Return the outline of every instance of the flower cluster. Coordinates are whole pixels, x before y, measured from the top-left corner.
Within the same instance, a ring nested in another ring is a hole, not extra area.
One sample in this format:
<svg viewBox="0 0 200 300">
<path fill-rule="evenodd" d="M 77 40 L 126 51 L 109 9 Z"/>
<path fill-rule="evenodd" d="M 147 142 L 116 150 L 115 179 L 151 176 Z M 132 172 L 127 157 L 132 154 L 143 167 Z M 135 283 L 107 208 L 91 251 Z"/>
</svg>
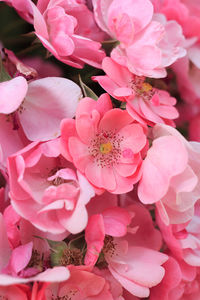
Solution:
<svg viewBox="0 0 200 300">
<path fill-rule="evenodd" d="M 193 0 L 15 0 L 0 0 L 0 8 L 18 12 L 16 17 L 30 31 L 22 36 L 32 43 L 20 52 L 7 45 L 7 40 L 2 37 L 0 50 L 0 300 L 137 300 L 141 299 L 158 300 L 200 300 L 200 88 L 200 2 Z"/>
</svg>

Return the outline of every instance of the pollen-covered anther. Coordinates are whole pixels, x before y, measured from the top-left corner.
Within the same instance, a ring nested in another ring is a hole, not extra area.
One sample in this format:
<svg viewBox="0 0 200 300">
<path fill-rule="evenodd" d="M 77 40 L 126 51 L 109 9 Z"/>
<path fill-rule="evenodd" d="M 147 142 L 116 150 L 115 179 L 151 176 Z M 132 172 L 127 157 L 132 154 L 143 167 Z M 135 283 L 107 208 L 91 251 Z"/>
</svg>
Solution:
<svg viewBox="0 0 200 300">
<path fill-rule="evenodd" d="M 144 82 L 142 85 L 141 91 L 144 92 L 148 92 L 152 90 L 154 88 L 148 83 Z"/>
<path fill-rule="evenodd" d="M 116 243 L 115 245 L 114 240 L 112 236 L 106 235 L 104 241 L 103 251 L 104 255 L 107 254 L 109 254 L 111 257 L 115 255 L 116 253 Z"/>
<path fill-rule="evenodd" d="M 42 267 L 43 263 L 42 258 L 39 252 L 35 249 L 32 250 L 32 255 L 28 265 L 28 268 L 38 267 Z"/>
<path fill-rule="evenodd" d="M 113 147 L 112 148 L 112 144 L 109 142 L 105 143 L 104 143 L 100 145 L 100 152 L 103 154 L 107 154 L 111 152 Z"/>
<path fill-rule="evenodd" d="M 135 76 L 135 78 L 131 83 L 131 87 L 135 93 L 136 95 L 136 96 L 144 98 L 142 99 L 145 100 L 151 100 L 151 99 L 154 95 L 156 91 L 155 90 L 153 86 L 147 82 L 143 81 L 145 80 L 145 77 L 143 77 Z"/>
<path fill-rule="evenodd" d="M 75 249 L 66 248 L 63 253 L 62 257 L 60 259 L 60 265 L 65 266 L 72 264 L 76 266 L 81 265 L 83 262 L 83 254 L 80 249 L 74 248 Z"/>
</svg>

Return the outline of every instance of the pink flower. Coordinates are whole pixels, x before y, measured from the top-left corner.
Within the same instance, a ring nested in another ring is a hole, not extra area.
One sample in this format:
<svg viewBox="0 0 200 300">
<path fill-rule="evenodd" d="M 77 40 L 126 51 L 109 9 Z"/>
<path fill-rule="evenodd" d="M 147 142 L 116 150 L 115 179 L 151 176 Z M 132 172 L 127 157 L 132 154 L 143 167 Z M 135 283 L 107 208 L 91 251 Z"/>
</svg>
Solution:
<svg viewBox="0 0 200 300">
<path fill-rule="evenodd" d="M 176 103 L 176 99 L 172 97 L 165 91 L 159 90 L 152 87 L 149 83 L 145 82 L 145 78 L 136 76 L 130 72 L 127 68 L 120 65 L 110 58 L 107 57 L 103 59 L 102 67 L 106 74 L 105 76 L 94 76 L 92 80 L 98 81 L 101 86 L 111 95 L 115 98 L 122 101 L 127 101 L 126 108 L 129 114 L 136 120 L 140 123 L 144 124 L 153 125 L 157 123 L 164 123 L 170 125 L 174 125 L 173 119 L 177 118 L 178 114 L 177 109 L 173 107 Z"/>
<path fill-rule="evenodd" d="M 61 124 L 61 143 L 63 156 L 73 162 L 75 166 L 79 169 L 94 186 L 101 189 L 105 189 L 113 193 L 123 193 L 132 190 L 134 184 L 139 180 L 140 174 L 140 167 L 142 162 L 141 153 L 146 144 L 146 137 L 141 126 L 133 122 L 133 119 L 129 116 L 127 112 L 119 109 L 112 109 L 111 101 L 108 95 L 104 94 L 96 101 L 89 98 L 85 98 L 79 103 L 76 114 L 76 120 L 68 119 L 63 120 Z"/>
<path fill-rule="evenodd" d="M 45 47 L 59 60 L 67 64 L 77 68 L 82 68 L 86 63 L 98 68 L 101 68 L 101 62 L 105 54 L 101 49 L 101 44 L 93 39 L 102 40 L 103 34 L 96 25 L 94 21 L 92 12 L 88 9 L 86 5 L 82 4 L 75 0 L 71 1 L 47 1 L 43 0 L 38 2 L 37 7 L 30 0 L 31 8 L 28 12 L 32 14 L 32 21 L 35 29 L 35 33 Z"/>
<path fill-rule="evenodd" d="M 150 300 L 161 300 L 159 299 L 168 300 L 194 300 L 199 299 L 200 295 L 200 286 L 199 282 L 200 276 L 200 272 L 199 268 L 192 267 L 187 265 L 183 261 L 174 259 L 174 257 L 170 257 L 168 261 L 163 265 L 165 269 L 165 276 L 160 284 L 155 287 L 151 288 Z"/>
<path fill-rule="evenodd" d="M 115 279 L 127 290 L 133 295 L 141 298 L 149 296 L 150 288 L 157 285 L 161 281 L 164 276 L 165 271 L 161 265 L 168 259 L 167 255 L 151 249 L 140 247 L 129 247 L 125 253 L 122 248 L 117 248 L 119 247 L 116 240 L 114 240 L 113 245 L 114 249 L 112 248 L 105 254 L 106 262 L 107 260 L 109 270 Z"/>
<path fill-rule="evenodd" d="M 33 300 L 63 299 L 74 298 L 78 300 L 86 299 L 103 300 L 113 300 L 113 298 L 110 291 L 110 287 L 108 282 L 102 277 L 90 272 L 90 269 L 85 266 L 76 267 L 71 265 L 69 266 L 70 274 L 70 278 L 66 281 L 59 283 L 44 284 L 38 291 L 37 296 Z"/>
<path fill-rule="evenodd" d="M 143 174 L 138 189 L 138 195 L 141 201 L 146 204 L 150 204 L 155 203 L 159 212 L 161 218 L 166 225 L 183 223 L 189 221 L 193 217 L 194 211 L 194 204 L 200 197 L 199 187 L 200 183 L 200 175 L 199 171 L 200 167 L 200 151 L 197 144 L 187 142 L 181 134 L 175 129 L 169 126 L 160 124 L 155 126 L 153 130 L 153 144 L 147 153 L 147 156 L 143 164 Z"/>
<path fill-rule="evenodd" d="M 104 243 L 105 235 L 108 235 L 116 237 L 121 237 L 127 234 L 127 226 L 130 224 L 132 216 L 124 209 L 119 207 L 111 207 L 103 211 L 102 214 L 98 214 L 92 215 L 89 219 L 85 232 L 85 238 L 87 245 L 87 250 L 85 258 L 85 264 L 94 266 L 103 247 Z"/>
<path fill-rule="evenodd" d="M 158 252 L 161 245 L 161 237 L 159 232 L 153 227 L 152 220 L 147 210 L 140 204 L 134 204 L 124 209 L 120 208 L 110 209 L 109 222 L 106 220 L 107 210 L 101 215 L 93 215 L 89 220 L 86 230 L 87 254 L 86 252 L 85 263 L 91 265 L 95 263 L 101 251 L 104 255 L 105 260 L 108 264 L 108 269 L 116 280 L 132 295 L 140 297 L 147 297 L 149 294 L 149 288 L 159 283 L 162 279 L 164 275 L 164 270 L 161 266 L 168 258 L 167 256 Z M 129 212 L 129 217 L 125 215 Z"/>
<path fill-rule="evenodd" d="M 188 264 L 192 266 L 196 266 L 200 267 L 200 236 L 199 232 L 200 224 L 200 216 L 199 203 L 197 202 L 195 206 L 195 213 L 192 219 L 188 222 L 183 224 L 177 225 L 173 225 L 165 226 L 158 214 L 157 220 L 160 230 L 161 228 L 162 235 L 168 247 L 173 254 L 177 259 L 182 259 Z"/>
<path fill-rule="evenodd" d="M 153 14 L 153 6 L 149 0 L 141 0 L 133 1 L 129 0 L 123 1 L 112 0 L 108 2 L 105 0 L 93 0 L 94 11 L 96 20 L 101 29 L 108 33 L 112 38 L 116 39 L 121 43 L 111 51 L 111 57 L 119 64 L 128 68 L 133 73 L 139 76 L 145 76 L 157 78 L 166 76 L 165 68 L 171 64 L 179 58 L 184 56 L 186 52 L 183 48 L 183 42 L 184 38 L 182 34 L 181 28 L 177 23 L 173 22 L 169 23 L 162 20 L 156 21 L 152 20 Z"/>
<path fill-rule="evenodd" d="M 69 231 L 73 233 L 77 233 L 83 230 L 87 223 L 87 212 L 85 206 L 94 195 L 94 191 L 82 174 L 70 169 L 71 165 L 60 156 L 59 144 L 59 140 L 53 140 L 45 143 L 33 143 L 28 146 L 9 158 L 10 197 L 12 205 L 19 215 L 28 220 L 39 229 L 43 231 L 55 234 L 65 233 Z M 77 217 L 79 221 L 77 223 Z"/>
</svg>

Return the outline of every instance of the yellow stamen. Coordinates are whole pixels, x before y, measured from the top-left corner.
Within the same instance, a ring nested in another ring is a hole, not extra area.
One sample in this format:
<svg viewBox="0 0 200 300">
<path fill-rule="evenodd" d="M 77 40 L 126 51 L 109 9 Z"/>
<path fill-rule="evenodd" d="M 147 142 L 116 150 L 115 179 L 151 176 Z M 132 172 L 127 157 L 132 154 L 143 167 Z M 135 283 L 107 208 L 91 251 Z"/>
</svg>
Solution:
<svg viewBox="0 0 200 300">
<path fill-rule="evenodd" d="M 144 82 L 142 85 L 142 87 L 141 91 L 144 92 L 148 92 L 152 90 L 154 88 L 148 83 Z"/>
<path fill-rule="evenodd" d="M 105 143 L 104 143 L 100 145 L 100 152 L 103 154 L 107 154 L 111 152 L 113 147 L 112 148 L 112 144 L 109 142 Z"/>
</svg>

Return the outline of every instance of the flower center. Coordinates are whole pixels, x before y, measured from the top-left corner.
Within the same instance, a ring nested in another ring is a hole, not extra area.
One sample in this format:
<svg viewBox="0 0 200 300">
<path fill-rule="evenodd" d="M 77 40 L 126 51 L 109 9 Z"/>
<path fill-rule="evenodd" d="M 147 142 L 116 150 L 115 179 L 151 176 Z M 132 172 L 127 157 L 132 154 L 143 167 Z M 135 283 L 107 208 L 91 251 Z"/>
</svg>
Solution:
<svg viewBox="0 0 200 300">
<path fill-rule="evenodd" d="M 142 99 L 145 100 L 151 100 L 151 99 L 154 95 L 155 94 L 155 90 L 152 86 L 152 85 L 147 82 L 144 82 L 145 78 L 146 77 L 143 77 L 135 76 L 134 80 L 132 81 L 130 85 L 134 92 L 135 92 L 136 96 L 144 98 Z"/>
<path fill-rule="evenodd" d="M 111 152 L 113 147 L 112 148 L 112 144 L 109 142 L 105 143 L 104 143 L 100 145 L 100 152 L 103 154 L 107 154 Z"/>
<path fill-rule="evenodd" d="M 110 167 L 117 163 L 119 160 L 122 154 L 121 147 L 121 142 L 123 141 L 124 137 L 112 131 L 103 131 L 101 132 L 96 134 L 96 135 L 90 142 L 90 144 L 88 148 L 91 156 L 98 166 L 105 167 Z"/>
<path fill-rule="evenodd" d="M 83 263 L 83 254 L 80 249 L 74 248 L 75 249 L 66 248 L 63 253 L 62 257 L 60 259 L 60 265 L 65 266 L 72 264 L 76 266 L 84 264 Z"/>
<path fill-rule="evenodd" d="M 147 92 L 152 91 L 153 87 L 148 83 L 144 82 L 142 85 L 141 92 Z"/>
</svg>

